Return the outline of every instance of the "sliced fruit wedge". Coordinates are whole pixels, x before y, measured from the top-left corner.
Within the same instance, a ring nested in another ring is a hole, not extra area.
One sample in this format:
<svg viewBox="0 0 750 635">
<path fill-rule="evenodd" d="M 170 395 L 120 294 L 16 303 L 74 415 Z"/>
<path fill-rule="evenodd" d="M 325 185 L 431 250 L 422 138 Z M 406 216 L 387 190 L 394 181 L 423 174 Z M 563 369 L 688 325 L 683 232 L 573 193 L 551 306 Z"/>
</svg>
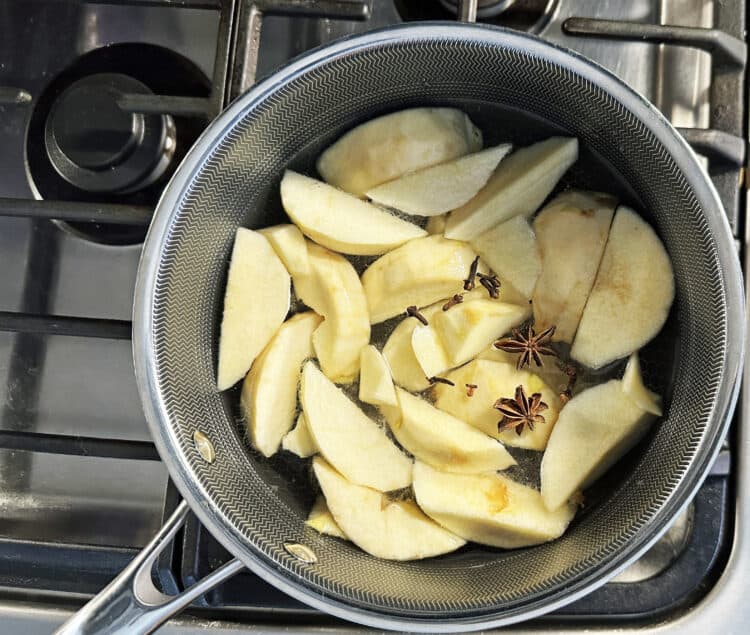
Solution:
<svg viewBox="0 0 750 635">
<path fill-rule="evenodd" d="M 573 398 L 562 410 L 548 442 L 541 466 L 541 492 L 546 507 L 552 511 L 565 505 L 577 491 L 584 489 L 596 480 L 643 437 L 657 416 L 641 408 L 623 389 L 623 383 L 620 379 L 611 381 L 589 388 Z"/>
<path fill-rule="evenodd" d="M 282 448 L 295 454 L 301 458 L 306 458 L 318 453 L 319 449 L 310 433 L 304 412 L 300 412 L 294 428 L 287 433 L 282 440 Z"/>
<path fill-rule="evenodd" d="M 253 230 L 239 228 L 236 234 L 229 267 L 219 345 L 217 381 L 218 390 L 228 389 L 246 375 L 256 357 L 266 346 L 287 315 L 290 305 L 290 278 L 288 272 L 264 236 Z"/>
<path fill-rule="evenodd" d="M 557 359 L 549 357 L 543 357 L 543 366 L 539 367 L 532 363 L 529 367 L 523 369 L 539 377 L 547 386 L 551 392 L 558 395 L 568 389 L 569 377 L 566 373 L 566 365 Z M 478 360 L 487 360 L 509 364 L 515 369 L 520 353 L 511 353 L 489 346 L 477 356 Z M 583 377 L 577 377 L 571 393 L 576 394 L 588 386 L 591 379 L 587 380 Z"/>
<path fill-rule="evenodd" d="M 287 169 L 280 186 L 282 204 L 288 215 L 304 234 L 318 243 L 340 253 L 356 255 L 376 255 L 384 253 L 412 239 L 427 235 L 426 231 L 417 226 L 321 181 L 320 182 Z"/>
<path fill-rule="evenodd" d="M 244 381 L 240 401 L 252 445 L 267 457 L 273 455 L 279 448 L 283 437 L 292 428 L 296 408 L 299 377 L 302 362 L 313 355 L 312 334 L 321 322 L 321 317 L 311 311 L 295 315 L 283 323 L 263 352 L 255 361 Z"/>
<path fill-rule="evenodd" d="M 390 334 L 383 348 L 383 355 L 389 364 L 394 382 L 410 391 L 417 392 L 427 389 L 430 385 L 427 377 L 414 352 L 412 341 L 414 331 L 420 324 L 415 318 L 409 317 L 401 321 Z M 426 309 L 421 312 L 427 317 Z"/>
<path fill-rule="evenodd" d="M 524 305 L 511 304 L 492 299 L 481 299 L 473 302 L 464 302 L 437 314 L 432 323 L 446 352 L 450 367 L 455 367 L 473 358 L 493 342 L 529 317 L 532 309 L 528 304 Z"/>
<path fill-rule="evenodd" d="M 305 524 L 322 534 L 328 535 L 344 539 L 348 539 L 338 525 L 332 515 L 323 496 L 319 494 L 309 514 Z"/>
<path fill-rule="evenodd" d="M 352 129 L 322 153 L 317 163 L 317 169 L 325 181 L 357 196 L 361 196 L 375 186 L 398 178 L 405 174 L 454 159 L 482 149 L 482 134 L 465 113 L 453 108 L 413 108 L 388 114 L 368 121 Z"/>
<path fill-rule="evenodd" d="M 632 399 L 644 410 L 659 417 L 663 414 L 661 403 L 661 397 L 647 388 L 644 383 L 642 376 L 638 353 L 634 352 L 630 357 L 622 380 L 623 384 L 622 387 L 624 392 Z"/>
<path fill-rule="evenodd" d="M 335 382 L 346 383 L 353 381 L 359 372 L 360 351 L 370 340 L 370 329 L 368 308 L 361 282 L 352 264 L 342 256 L 309 241 L 307 247 L 311 273 L 304 276 L 294 276 L 295 292 L 301 300 L 325 318 L 313 335 L 313 347 L 322 369 L 328 378 Z"/>
<path fill-rule="evenodd" d="M 392 373 L 393 381 L 397 384 L 412 392 L 419 392 L 428 388 L 430 384 L 427 378 L 432 376 L 426 374 L 415 354 L 413 344 L 415 328 L 423 326 L 415 317 L 406 317 L 392 331 L 383 348 L 383 356 L 387 361 Z M 421 310 L 421 314 L 430 322 L 440 310 L 443 303 L 439 302 Z"/>
<path fill-rule="evenodd" d="M 390 369 L 386 360 L 374 346 L 368 345 L 363 348 L 360 355 L 360 366 L 359 399 L 364 402 L 375 405 L 397 406 L 397 400 Z"/>
<path fill-rule="evenodd" d="M 531 299 L 534 288 L 542 269 L 541 259 L 534 232 L 525 216 L 516 216 L 495 226 L 472 240 L 471 245 L 484 261 L 499 277 L 504 285 L 510 284 L 518 292 L 519 296 L 527 300 Z"/>
<path fill-rule="evenodd" d="M 411 241 L 376 260 L 362 274 L 362 283 L 369 307 L 371 324 L 375 324 L 403 313 L 408 305 L 423 307 L 463 291 L 463 281 L 467 278 L 472 262 L 476 256 L 472 248 L 466 243 L 446 239 L 441 236 L 429 236 Z"/>
<path fill-rule="evenodd" d="M 295 225 L 287 223 L 273 226 L 259 230 L 267 239 L 276 253 L 292 276 L 309 274 L 310 268 L 305 237 Z"/>
<path fill-rule="evenodd" d="M 557 326 L 552 341 L 572 342 L 578 328 L 585 305 L 593 286 L 605 247 L 616 203 L 612 197 L 597 193 L 571 190 L 558 196 L 543 209 L 534 221 L 534 226 L 542 260 L 542 270 L 533 293 L 533 305 L 536 331 L 540 332 L 553 325 Z"/>
<path fill-rule="evenodd" d="M 426 377 L 433 377 L 470 360 L 505 333 L 525 320 L 530 314 L 530 307 L 504 303 L 494 299 L 478 299 L 470 302 L 465 301 L 445 311 L 436 311 L 429 325 L 417 325 L 412 334 L 412 350 Z"/>
<path fill-rule="evenodd" d="M 672 265 L 664 246 L 652 228 L 632 209 L 620 205 L 617 210 L 593 288 L 586 304 L 571 351 L 571 357 L 591 368 L 599 368 L 615 360 L 626 356 L 640 348 L 654 337 L 663 327 L 674 299 L 675 289 Z"/>
<path fill-rule="evenodd" d="M 310 433 L 321 453 L 332 465 L 353 483 L 370 487 L 382 491 L 388 491 L 407 487 L 411 482 L 412 461 L 392 443 L 382 428 L 365 414 L 310 361 L 303 366 L 300 393 L 300 397 Z M 346 527 L 342 527 L 348 535 Z"/>
<path fill-rule="evenodd" d="M 559 180 L 578 157 L 578 143 L 576 138 L 554 137 L 542 142 L 518 150 L 503 160 L 485 186 L 476 196 L 463 206 L 451 212 L 446 225 L 445 237 L 457 240 L 472 240 L 496 225 L 515 216 L 522 215 L 528 216 L 534 213 L 552 191 Z"/>
<path fill-rule="evenodd" d="M 446 374 L 445 377 L 454 383 L 455 387 L 437 383 L 433 389 L 436 406 L 495 438 L 507 446 L 536 450 L 543 450 L 556 423 L 561 406 L 559 396 L 539 376 L 526 370 L 518 370 L 511 364 L 483 359 L 478 359 Z M 493 406 L 499 397 L 512 398 L 518 385 L 523 385 L 527 397 L 539 391 L 548 407 L 543 413 L 546 423 L 535 425 L 532 431 L 525 425 L 520 435 L 513 430 L 498 431 L 498 423 L 503 417 Z M 467 385 L 476 386 L 472 391 L 467 390 Z"/>
<path fill-rule="evenodd" d="M 376 557 L 393 560 L 416 560 L 450 552 L 464 545 L 465 541 L 432 521 L 411 501 L 389 501 L 382 492 L 350 482 L 323 459 L 316 457 L 313 462 L 313 469 L 323 492 L 329 509 L 339 527 L 348 538 L 366 552 Z"/>
<path fill-rule="evenodd" d="M 511 144 L 504 144 L 405 175 L 395 180 L 385 183 L 367 191 L 366 195 L 373 201 L 379 204 L 397 209 L 407 214 L 423 216 L 435 216 L 459 207 L 471 200 L 486 183 L 503 157 L 512 149 Z"/>
<path fill-rule="evenodd" d="M 452 367 L 450 360 L 437 332 L 432 326 L 417 324 L 412 333 L 411 344 L 413 353 L 422 371 L 424 377 L 431 378 L 441 374 L 446 370 Z"/>
<path fill-rule="evenodd" d="M 416 318 L 408 317 L 403 320 L 394 328 L 384 346 L 383 354 L 390 366 L 394 382 L 407 390 L 414 392 L 419 392 L 428 388 L 430 384 L 426 377 L 431 377 L 435 374 L 426 374 L 415 354 L 415 343 L 418 350 L 422 348 L 425 353 L 420 356 L 428 369 L 431 364 L 427 361 L 431 353 L 435 358 L 435 366 L 450 367 L 450 363 L 446 361 L 447 355 L 442 348 L 438 349 L 434 346 L 435 336 L 434 331 L 428 334 L 422 339 L 414 338 L 415 328 L 423 326 Z M 441 301 L 422 309 L 421 314 L 431 323 L 441 311 L 446 302 Z M 462 294 L 463 304 L 487 298 L 487 293 L 482 287 Z M 504 298 L 505 289 L 501 287 L 499 297 Z"/>
<path fill-rule="evenodd" d="M 441 472 L 418 460 L 414 467 L 414 479 L 413 486 L 417 502 L 423 511 L 442 526 L 465 539 L 479 543 L 507 549 L 519 548 L 551 541 L 563 534 L 575 512 L 575 505 L 564 506 L 552 512 L 547 510 L 538 491 L 515 482 L 499 474 L 471 475 Z"/>
<path fill-rule="evenodd" d="M 440 470 L 459 473 L 476 473 L 491 472 L 505 469 L 516 463 L 514 459 L 499 442 L 457 418 L 436 408 L 428 402 L 397 387 L 399 408 L 383 408 L 383 413 L 394 435 L 400 444 L 418 459 Z"/>
</svg>

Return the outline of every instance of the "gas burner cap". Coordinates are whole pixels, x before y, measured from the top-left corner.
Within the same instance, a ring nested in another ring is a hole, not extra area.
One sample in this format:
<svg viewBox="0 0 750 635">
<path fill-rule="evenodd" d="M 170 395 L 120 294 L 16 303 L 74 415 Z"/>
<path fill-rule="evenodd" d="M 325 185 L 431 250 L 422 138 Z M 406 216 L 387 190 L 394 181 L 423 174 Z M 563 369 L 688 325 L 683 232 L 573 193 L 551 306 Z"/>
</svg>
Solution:
<svg viewBox="0 0 750 635">
<path fill-rule="evenodd" d="M 173 115 L 168 116 L 134 113 L 117 107 L 122 94 L 150 94 L 208 97 L 212 83 L 192 61 L 169 49 L 144 43 L 116 43 L 97 48 L 78 57 L 56 75 L 35 99 L 26 133 L 25 150 L 29 183 L 37 198 L 75 202 L 108 203 L 154 207 L 166 182 L 209 121 L 205 117 Z M 62 230 L 85 240 L 111 245 L 129 245 L 142 242 L 148 229 L 145 225 L 55 221 Z"/>
<path fill-rule="evenodd" d="M 168 166 L 175 148 L 175 126 L 169 115 L 145 115 L 122 111 L 116 101 L 124 94 L 152 94 L 146 85 L 128 75 L 116 73 L 100 73 L 87 76 L 68 86 L 54 101 L 45 125 L 45 145 L 50 161 L 57 172 L 72 185 L 89 192 L 127 192 L 142 188 L 159 178 Z"/>
</svg>

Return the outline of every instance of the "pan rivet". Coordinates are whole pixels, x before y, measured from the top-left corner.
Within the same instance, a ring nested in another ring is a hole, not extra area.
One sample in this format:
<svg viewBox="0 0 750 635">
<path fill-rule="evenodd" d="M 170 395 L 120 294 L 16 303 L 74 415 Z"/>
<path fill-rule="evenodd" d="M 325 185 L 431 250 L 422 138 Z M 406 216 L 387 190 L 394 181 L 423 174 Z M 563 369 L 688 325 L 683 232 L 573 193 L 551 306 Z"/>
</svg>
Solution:
<svg viewBox="0 0 750 635">
<path fill-rule="evenodd" d="M 283 545 L 286 551 L 299 560 L 307 564 L 313 564 L 317 562 L 317 557 L 310 548 L 302 544 L 297 543 L 285 542 Z"/>
<path fill-rule="evenodd" d="M 195 430 L 193 437 L 194 444 L 196 449 L 203 459 L 210 464 L 214 462 L 216 456 L 214 448 L 211 442 L 205 434 L 198 430 Z"/>
</svg>

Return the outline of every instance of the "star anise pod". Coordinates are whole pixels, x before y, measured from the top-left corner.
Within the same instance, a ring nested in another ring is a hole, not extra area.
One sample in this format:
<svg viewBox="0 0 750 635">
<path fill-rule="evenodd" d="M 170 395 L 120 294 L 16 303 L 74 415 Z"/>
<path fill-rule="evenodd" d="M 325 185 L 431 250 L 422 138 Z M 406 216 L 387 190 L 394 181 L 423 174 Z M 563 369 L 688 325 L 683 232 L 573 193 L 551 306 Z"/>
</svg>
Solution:
<svg viewBox="0 0 750 635">
<path fill-rule="evenodd" d="M 534 425 L 545 423 L 545 418 L 540 413 L 546 410 L 549 406 L 541 400 L 541 393 L 534 393 L 528 398 L 525 392 L 523 386 L 519 384 L 516 388 L 514 398 L 500 398 L 494 403 L 494 407 L 504 416 L 498 423 L 498 432 L 514 428 L 518 436 L 522 433 L 524 426 L 528 426 L 529 430 L 533 431 Z"/>
<path fill-rule="evenodd" d="M 538 368 L 544 365 L 541 355 L 556 355 L 555 350 L 548 346 L 547 347 L 556 328 L 554 324 L 537 335 L 530 324 L 525 334 L 518 329 L 512 329 L 512 337 L 501 339 L 494 343 L 495 348 L 511 353 L 519 353 L 520 355 L 517 361 L 517 370 L 526 366 L 530 367 L 532 358 Z"/>
</svg>

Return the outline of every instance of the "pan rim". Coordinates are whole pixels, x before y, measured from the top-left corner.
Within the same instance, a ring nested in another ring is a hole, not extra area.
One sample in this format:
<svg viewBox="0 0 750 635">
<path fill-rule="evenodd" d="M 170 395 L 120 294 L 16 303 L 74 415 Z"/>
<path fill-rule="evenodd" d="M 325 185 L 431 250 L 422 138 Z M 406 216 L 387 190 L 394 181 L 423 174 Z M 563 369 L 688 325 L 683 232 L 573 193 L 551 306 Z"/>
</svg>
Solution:
<svg viewBox="0 0 750 635">
<path fill-rule="evenodd" d="M 292 597 L 329 614 L 372 627 L 415 631 L 452 632 L 503 626 L 542 615 L 571 602 L 601 586 L 645 552 L 667 530 L 669 523 L 690 501 L 705 478 L 725 436 L 738 396 L 744 346 L 728 347 L 723 383 L 717 394 L 711 430 L 706 433 L 706 450 L 696 455 L 683 480 L 653 518 L 624 549 L 550 598 L 544 596 L 500 613 L 488 611 L 467 616 L 452 616 L 450 622 L 433 617 L 410 617 L 400 613 L 363 608 L 329 597 L 325 598 L 272 566 L 253 546 L 235 535 L 232 529 L 212 507 L 208 495 L 192 477 L 184 457 L 178 453 L 150 356 L 153 349 L 153 322 L 152 303 L 162 245 L 185 190 L 215 146 L 249 110 L 282 85 L 335 56 L 395 42 L 467 39 L 491 45 L 520 49 L 573 72 L 599 87 L 633 113 L 662 143 L 683 173 L 688 177 L 716 242 L 727 299 L 726 320 L 728 341 L 744 342 L 744 300 L 739 260 L 734 255 L 734 239 L 716 191 L 698 163 L 692 149 L 652 104 L 601 66 L 576 53 L 532 35 L 496 27 L 438 22 L 398 25 L 339 40 L 297 58 L 234 101 L 202 134 L 167 185 L 157 206 L 144 246 L 136 283 L 133 316 L 133 351 L 137 383 L 146 417 L 157 448 L 178 489 L 204 525 L 231 554 L 241 554 L 240 559 L 253 572 Z"/>
</svg>

